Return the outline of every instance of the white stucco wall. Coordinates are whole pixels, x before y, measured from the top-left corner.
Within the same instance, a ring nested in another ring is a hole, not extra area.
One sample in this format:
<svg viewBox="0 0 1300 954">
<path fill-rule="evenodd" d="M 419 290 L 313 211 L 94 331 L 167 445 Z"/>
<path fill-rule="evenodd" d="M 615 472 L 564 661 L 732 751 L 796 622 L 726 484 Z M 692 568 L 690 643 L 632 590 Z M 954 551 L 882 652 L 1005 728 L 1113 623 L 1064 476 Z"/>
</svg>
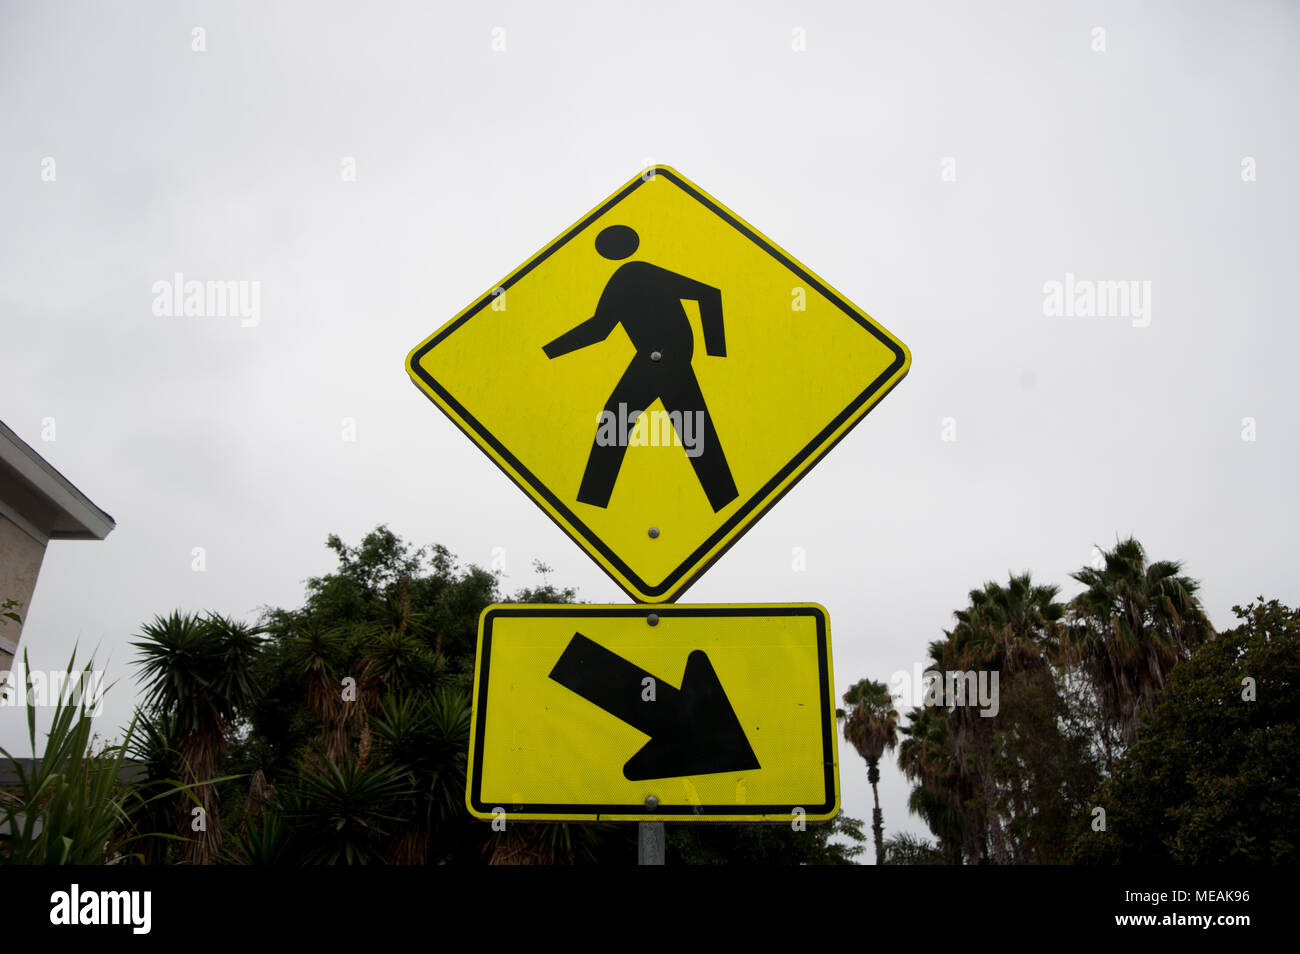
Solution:
<svg viewBox="0 0 1300 954">
<path fill-rule="evenodd" d="M 45 547 L 25 531 L 0 514 L 0 600 L 13 599 L 24 604 L 15 611 L 24 619 L 30 606 L 43 556 Z M 21 627 L 7 620 L 0 624 L 0 638 L 12 643 L 18 643 Z M 12 656 L 0 644 L 0 669 L 9 669 Z"/>
</svg>

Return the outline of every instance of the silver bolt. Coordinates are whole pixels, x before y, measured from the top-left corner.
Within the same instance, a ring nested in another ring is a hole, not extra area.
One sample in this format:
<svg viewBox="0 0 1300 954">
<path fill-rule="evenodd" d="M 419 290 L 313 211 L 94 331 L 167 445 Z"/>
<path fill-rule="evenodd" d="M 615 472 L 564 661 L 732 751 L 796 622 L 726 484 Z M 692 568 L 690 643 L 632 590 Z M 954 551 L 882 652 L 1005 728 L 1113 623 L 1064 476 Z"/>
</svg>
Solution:
<svg viewBox="0 0 1300 954">
<path fill-rule="evenodd" d="M 652 794 L 645 799 L 645 804 L 648 810 L 653 811 L 657 808 L 659 801 L 657 797 Z"/>
<path fill-rule="evenodd" d="M 648 533 L 649 537 L 653 539 L 658 537 L 661 534 L 658 528 L 653 526 L 649 528 Z"/>
<path fill-rule="evenodd" d="M 651 355 L 651 360 L 656 362 L 660 361 L 662 357 L 662 353 L 658 351 L 654 351 Z"/>
<path fill-rule="evenodd" d="M 647 621 L 650 626 L 656 626 L 659 621 L 658 615 L 654 613 L 650 613 L 647 617 Z"/>
</svg>

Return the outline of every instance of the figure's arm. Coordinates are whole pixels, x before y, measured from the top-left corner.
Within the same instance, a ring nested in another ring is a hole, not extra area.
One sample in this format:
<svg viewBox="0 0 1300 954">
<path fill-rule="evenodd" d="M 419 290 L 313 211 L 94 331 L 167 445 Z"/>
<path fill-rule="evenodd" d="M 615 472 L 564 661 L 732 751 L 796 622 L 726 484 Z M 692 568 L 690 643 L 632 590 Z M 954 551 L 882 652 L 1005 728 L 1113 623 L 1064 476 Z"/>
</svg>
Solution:
<svg viewBox="0 0 1300 954">
<path fill-rule="evenodd" d="M 711 356 L 726 357 L 726 350 L 720 289 L 663 269 L 658 269 L 658 281 L 679 299 L 692 300 L 698 302 L 701 319 L 706 353 Z"/>
<path fill-rule="evenodd" d="M 661 279 L 679 299 L 693 300 L 698 303 L 701 319 L 706 353 L 711 356 L 726 357 L 726 350 L 721 297 L 721 290 L 701 282 L 664 270 L 660 270 Z"/>
<path fill-rule="evenodd" d="M 607 338 L 617 323 L 617 318 L 602 317 L 599 307 L 596 315 L 584 321 L 574 328 L 545 345 L 543 349 L 547 356 L 552 359 L 600 342 Z"/>
<path fill-rule="evenodd" d="M 701 284 L 698 300 L 706 352 L 710 356 L 726 357 L 726 350 L 720 289 Z"/>
</svg>

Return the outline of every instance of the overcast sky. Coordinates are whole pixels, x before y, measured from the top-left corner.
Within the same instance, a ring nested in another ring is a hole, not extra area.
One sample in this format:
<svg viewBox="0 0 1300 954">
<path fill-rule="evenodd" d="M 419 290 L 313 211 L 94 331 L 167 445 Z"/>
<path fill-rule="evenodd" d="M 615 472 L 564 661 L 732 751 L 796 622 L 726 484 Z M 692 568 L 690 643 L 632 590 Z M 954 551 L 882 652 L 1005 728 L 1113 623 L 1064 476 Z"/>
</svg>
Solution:
<svg viewBox="0 0 1300 954">
<path fill-rule="evenodd" d="M 647 164 L 671 164 L 799 258 L 910 346 L 910 376 L 683 597 L 686 602 L 820 602 L 831 612 L 836 689 L 921 664 L 973 587 L 1024 569 L 1075 594 L 1069 575 L 1119 536 L 1137 535 L 1153 558 L 1184 560 L 1216 627 L 1232 625 L 1231 606 L 1261 595 L 1299 603 L 1296 403 L 1297 111 L 1300 8 L 1288 3 L 652 3 L 361 4 L 287 3 L 0 3 L 0 23 L 0 418 L 118 521 L 106 542 L 54 542 L 48 549 L 22 641 L 40 668 L 60 668 L 74 644 L 108 658 L 114 688 L 100 729 L 108 736 L 134 703 L 128 641 L 154 613 L 210 608 L 252 619 L 263 605 L 298 606 L 306 577 L 331 570 L 328 533 L 354 543 L 376 523 L 484 566 L 503 547 L 507 590 L 532 583 L 535 558 L 589 602 L 625 602 L 628 597 L 411 384 L 402 364 L 409 350 Z M 153 285 L 180 272 L 188 279 L 260 282 L 258 319 L 156 316 Z M 1050 283 L 1137 282 L 1126 314 L 1052 314 Z M 905 809 L 908 788 L 892 760 L 881 771 L 886 832 L 925 830 Z M 870 822 L 870 795 L 862 760 L 841 744 L 844 809 Z M 0 708 L 0 745 L 19 745 L 23 714 Z M 206 571 L 192 570 L 194 547 L 205 548 Z"/>
</svg>

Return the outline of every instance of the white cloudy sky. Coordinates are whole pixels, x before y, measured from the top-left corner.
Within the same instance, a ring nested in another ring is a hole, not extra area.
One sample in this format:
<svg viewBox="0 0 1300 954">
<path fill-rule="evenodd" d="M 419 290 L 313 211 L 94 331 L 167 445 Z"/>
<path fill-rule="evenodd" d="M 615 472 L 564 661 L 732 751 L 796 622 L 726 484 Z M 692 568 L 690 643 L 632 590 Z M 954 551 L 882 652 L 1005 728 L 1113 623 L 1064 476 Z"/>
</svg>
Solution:
<svg viewBox="0 0 1300 954">
<path fill-rule="evenodd" d="M 39 666 L 60 666 L 75 642 L 109 656 L 116 687 L 103 731 L 131 708 L 129 639 L 144 619 L 179 606 L 253 616 L 261 605 L 297 605 L 305 577 L 330 570 L 329 532 L 353 541 L 379 523 L 483 565 L 504 547 L 510 588 L 529 583 L 535 557 L 589 601 L 624 602 L 624 594 L 411 385 L 401 363 L 409 349 L 649 162 L 674 165 L 797 256 L 910 345 L 910 377 L 688 593 L 689 602 L 819 601 L 831 611 L 837 688 L 921 663 L 969 589 L 1024 568 L 1075 593 L 1067 576 L 1118 535 L 1137 534 L 1154 557 L 1184 559 L 1216 626 L 1231 625 L 1231 606 L 1260 594 L 1300 602 L 1296 570 L 1295 298 L 1300 11 L 1288 3 L 480 3 L 458 10 L 418 3 L 22 3 L 0 2 L 0 417 L 118 521 L 108 541 L 50 546 L 23 639 Z M 151 285 L 179 271 L 192 278 L 260 281 L 261 320 L 156 318 Z M 1083 279 L 1151 282 L 1150 320 L 1045 317 L 1043 285 L 1069 273 Z M 891 763 L 881 786 L 887 830 L 922 830 L 905 811 L 907 787 Z M 846 810 L 869 820 L 870 797 L 861 760 L 845 750 L 842 777 Z M 20 714 L 0 709 L 0 744 L 19 743 Z M 340 162 L 356 158 L 357 182 L 341 182 Z M 807 571 L 791 571 L 792 547 L 806 548 Z M 207 572 L 191 571 L 193 547 L 206 548 Z M 340 439 L 344 417 L 357 421 L 357 441 Z M 191 50 L 193 28 L 206 30 L 206 52 Z M 55 159 L 56 181 L 41 181 L 44 158 Z"/>
</svg>

